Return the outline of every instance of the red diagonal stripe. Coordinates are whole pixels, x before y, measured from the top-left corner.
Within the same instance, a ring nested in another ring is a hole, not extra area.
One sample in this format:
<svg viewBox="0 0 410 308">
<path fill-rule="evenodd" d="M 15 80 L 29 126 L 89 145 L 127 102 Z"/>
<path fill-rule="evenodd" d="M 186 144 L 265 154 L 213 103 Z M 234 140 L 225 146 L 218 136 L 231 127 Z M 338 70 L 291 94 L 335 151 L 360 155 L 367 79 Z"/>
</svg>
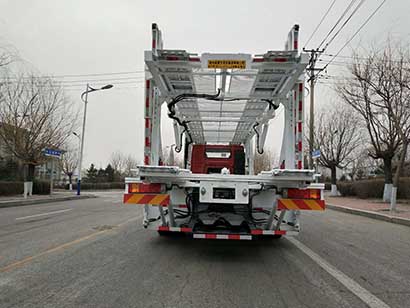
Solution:
<svg viewBox="0 0 410 308">
<path fill-rule="evenodd" d="M 142 204 L 148 204 L 150 200 L 151 201 L 155 196 L 156 195 L 150 195 L 147 194 L 137 203 Z"/>
<path fill-rule="evenodd" d="M 308 210 L 312 209 L 302 200 L 293 200 L 294 204 L 295 202 L 296 204 L 300 209 Z"/>
<path fill-rule="evenodd" d="M 170 201 L 170 196 L 169 195 L 159 204 L 162 205 L 168 205 Z"/>
<path fill-rule="evenodd" d="M 123 199 L 123 203 L 127 203 L 127 201 L 131 198 L 132 194 L 124 194 Z"/>
</svg>

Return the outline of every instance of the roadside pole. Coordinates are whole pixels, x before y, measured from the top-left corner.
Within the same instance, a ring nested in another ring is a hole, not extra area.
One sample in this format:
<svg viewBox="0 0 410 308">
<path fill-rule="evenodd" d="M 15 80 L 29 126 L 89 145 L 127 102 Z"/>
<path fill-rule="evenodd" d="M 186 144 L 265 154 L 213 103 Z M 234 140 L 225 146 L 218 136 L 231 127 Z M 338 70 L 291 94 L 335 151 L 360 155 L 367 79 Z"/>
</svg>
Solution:
<svg viewBox="0 0 410 308">
<path fill-rule="evenodd" d="M 51 165 L 50 184 L 50 194 L 54 193 L 53 192 L 54 176 L 55 163 L 55 159 L 60 159 L 64 151 L 56 149 L 46 148 L 43 151 L 44 155 L 51 158 Z"/>
<path fill-rule="evenodd" d="M 309 168 L 312 169 L 314 168 L 314 163 L 312 155 L 314 151 L 314 104 L 315 92 L 314 94 L 315 83 L 318 76 L 317 72 L 319 73 L 324 69 L 320 68 L 316 68 L 316 63 L 320 54 L 324 52 L 324 49 L 321 50 L 317 49 L 313 49 L 309 50 L 303 49 L 303 51 L 310 53 L 310 57 L 309 64 L 308 68 L 306 69 L 310 78 L 308 80 L 310 84 L 310 102 L 309 125 Z"/>
<path fill-rule="evenodd" d="M 320 150 L 313 150 L 311 153 L 310 157 L 312 158 L 315 168 L 315 173 L 317 176 L 318 172 L 318 159 L 320 158 L 321 154 Z M 319 179 L 316 175 L 315 182 L 318 183 L 319 181 Z"/>
<path fill-rule="evenodd" d="M 53 192 L 54 176 L 54 158 L 52 158 L 51 161 L 51 167 L 50 182 L 50 194 L 54 193 Z"/>
<path fill-rule="evenodd" d="M 311 153 L 311 155 L 309 155 L 309 168 L 313 170 L 313 163 L 314 157 L 313 159 L 314 145 L 314 81 L 315 83 L 314 76 L 314 71 L 313 73 L 313 77 L 310 78 L 310 104 L 309 125 L 310 128 L 309 133 L 309 153 Z"/>
</svg>

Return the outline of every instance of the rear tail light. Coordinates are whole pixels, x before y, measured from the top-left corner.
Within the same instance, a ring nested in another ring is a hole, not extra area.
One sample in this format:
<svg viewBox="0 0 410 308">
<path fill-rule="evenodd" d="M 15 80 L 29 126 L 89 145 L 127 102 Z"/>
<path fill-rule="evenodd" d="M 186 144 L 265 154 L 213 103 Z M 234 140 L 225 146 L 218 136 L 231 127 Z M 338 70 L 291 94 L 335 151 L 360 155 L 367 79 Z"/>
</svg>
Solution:
<svg viewBox="0 0 410 308">
<path fill-rule="evenodd" d="M 162 191 L 162 185 L 158 183 L 151 184 L 139 183 L 129 183 L 128 186 L 128 192 L 131 193 L 161 193 Z"/>
<path fill-rule="evenodd" d="M 320 200 L 321 198 L 321 190 L 319 189 L 288 189 L 288 198 L 301 199 L 315 199 Z"/>
</svg>

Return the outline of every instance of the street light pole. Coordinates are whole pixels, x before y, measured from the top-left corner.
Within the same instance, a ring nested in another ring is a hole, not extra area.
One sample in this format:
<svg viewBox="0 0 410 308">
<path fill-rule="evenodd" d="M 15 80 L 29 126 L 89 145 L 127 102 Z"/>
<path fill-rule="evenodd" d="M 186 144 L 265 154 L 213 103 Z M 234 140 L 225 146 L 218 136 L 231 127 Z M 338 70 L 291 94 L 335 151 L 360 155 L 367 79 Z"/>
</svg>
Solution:
<svg viewBox="0 0 410 308">
<path fill-rule="evenodd" d="M 87 109 L 89 88 L 89 84 L 87 83 L 85 94 L 84 104 L 83 121 L 82 126 L 81 141 L 80 152 L 79 165 L 79 169 L 77 181 L 77 195 L 80 195 L 81 191 L 81 181 L 82 177 L 81 173 L 82 167 L 83 153 L 84 145 L 85 133 L 86 117 Z"/>
<path fill-rule="evenodd" d="M 86 91 L 82 93 L 81 98 L 83 100 L 84 104 L 83 122 L 82 125 L 81 142 L 80 153 L 78 174 L 77 185 L 77 195 L 80 195 L 81 191 L 81 183 L 82 175 L 81 177 L 82 164 L 84 147 L 85 131 L 86 122 L 86 118 L 88 99 L 88 93 L 96 91 L 109 89 L 113 87 L 113 85 L 107 85 L 102 87 L 98 89 L 92 88 L 87 82 Z"/>
</svg>

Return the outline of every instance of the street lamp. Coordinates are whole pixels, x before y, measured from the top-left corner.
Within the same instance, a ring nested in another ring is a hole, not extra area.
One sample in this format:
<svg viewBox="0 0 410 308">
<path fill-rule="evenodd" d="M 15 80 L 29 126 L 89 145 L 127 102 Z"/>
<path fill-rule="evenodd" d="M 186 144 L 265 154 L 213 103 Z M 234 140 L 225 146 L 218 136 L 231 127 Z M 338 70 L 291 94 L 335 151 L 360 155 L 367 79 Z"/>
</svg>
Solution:
<svg viewBox="0 0 410 308">
<path fill-rule="evenodd" d="M 84 103 L 83 123 L 82 124 L 81 142 L 80 151 L 79 168 L 79 172 L 77 182 L 77 195 L 80 195 L 81 189 L 81 175 L 82 165 L 83 153 L 84 145 L 85 133 L 86 117 L 88 98 L 88 93 L 89 93 L 101 90 L 105 90 L 109 89 L 113 87 L 113 85 L 109 84 L 97 89 L 92 87 L 87 83 L 86 90 L 81 95 L 81 99 Z"/>
</svg>

